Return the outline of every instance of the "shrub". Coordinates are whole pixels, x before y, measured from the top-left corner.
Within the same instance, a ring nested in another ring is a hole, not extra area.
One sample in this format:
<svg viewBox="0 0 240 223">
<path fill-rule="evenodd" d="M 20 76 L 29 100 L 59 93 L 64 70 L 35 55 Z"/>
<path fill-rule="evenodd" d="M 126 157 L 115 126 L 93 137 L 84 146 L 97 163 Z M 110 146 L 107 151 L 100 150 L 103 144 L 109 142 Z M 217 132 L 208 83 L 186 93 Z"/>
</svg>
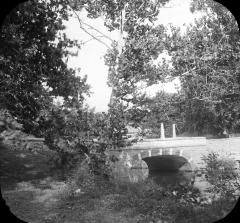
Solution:
<svg viewBox="0 0 240 223">
<path fill-rule="evenodd" d="M 88 165 L 87 160 L 83 160 L 83 161 L 78 163 L 72 172 L 72 174 L 70 174 L 67 181 L 67 185 L 65 190 L 64 193 L 63 192 L 65 198 L 69 198 L 73 197 L 76 193 L 77 190 L 80 190 L 81 193 L 86 192 L 93 189 L 94 185 L 94 176 L 92 175 Z"/>
<path fill-rule="evenodd" d="M 35 152 L 43 150 L 43 148 L 47 148 L 46 147 L 43 143 L 44 142 L 31 142 L 25 139 L 29 138 L 33 138 L 36 136 L 29 134 L 27 134 L 24 130 L 21 124 L 10 114 L 8 110 L 2 109 L 0 109 L 0 143 L 4 144 L 8 149 L 15 150 L 24 150 L 33 151 Z"/>
<path fill-rule="evenodd" d="M 45 138 L 45 140 L 49 148 L 55 152 L 49 163 L 55 171 L 58 171 L 63 179 L 67 178 L 68 173 L 73 171 L 77 164 L 83 160 L 87 156 L 89 159 L 89 167 L 92 172 L 97 175 L 103 175 L 107 178 L 109 170 L 108 165 L 108 158 L 105 154 L 105 150 L 111 145 L 108 139 L 107 115 L 103 113 L 95 113 L 87 108 L 76 108 L 68 109 L 64 107 L 53 106 L 52 110 L 44 112 L 39 119 L 39 127 L 38 135 Z"/>
<path fill-rule="evenodd" d="M 213 186 L 207 190 L 211 193 L 216 197 L 220 197 L 218 196 L 232 200 L 237 200 L 235 199 L 239 196 L 240 186 L 240 179 L 239 170 L 238 170 L 236 161 L 232 159 L 229 157 L 219 156 L 221 155 L 213 152 L 206 155 L 208 156 L 203 156 L 202 159 L 205 163 L 206 167 L 206 176 L 205 174 L 206 180 Z"/>
</svg>

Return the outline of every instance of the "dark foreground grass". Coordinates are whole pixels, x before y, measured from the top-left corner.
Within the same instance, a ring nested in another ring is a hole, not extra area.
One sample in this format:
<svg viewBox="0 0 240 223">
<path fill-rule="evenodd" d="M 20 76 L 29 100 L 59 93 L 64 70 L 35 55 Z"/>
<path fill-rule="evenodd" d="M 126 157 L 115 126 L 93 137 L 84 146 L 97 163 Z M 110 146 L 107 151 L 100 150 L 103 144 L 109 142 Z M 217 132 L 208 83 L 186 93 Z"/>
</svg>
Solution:
<svg viewBox="0 0 240 223">
<path fill-rule="evenodd" d="M 0 183 L 2 189 L 9 189 L 13 188 L 19 182 L 33 180 L 37 180 L 45 178 L 50 176 L 54 177 L 54 174 L 48 166 L 49 157 L 53 154 L 49 151 L 39 153 L 35 153 L 27 151 L 23 151 L 11 150 L 5 147 L 0 145 Z"/>
<path fill-rule="evenodd" d="M 104 182 L 104 186 L 100 187 L 96 185 L 100 190 L 88 190 L 86 188 L 84 194 L 76 194 L 61 200 L 62 202 L 62 206 L 66 206 L 66 203 L 71 205 L 74 210 L 79 210 L 78 215 L 73 212 L 65 213 L 65 217 L 73 222 L 81 222 L 85 223 L 96 222 L 124 222 L 143 223 L 147 222 L 158 223 L 168 222 L 175 223 L 188 223 L 192 222 L 197 223 L 210 223 L 224 218 L 233 208 L 236 202 L 223 198 L 213 201 L 208 201 L 208 203 L 204 197 L 203 198 L 197 189 L 192 187 L 170 188 L 161 188 L 152 181 L 150 180 L 141 183 L 117 182 L 116 181 Z"/>
<path fill-rule="evenodd" d="M 52 154 L 51 152 L 47 152 L 35 153 L 26 151 L 11 150 L 1 144 L 0 149 L 0 181 L 2 196 L 13 214 L 19 218 L 27 222 L 44 222 L 43 218 L 54 212 L 57 192 L 63 187 L 64 182 L 59 182 L 57 177 L 48 165 L 48 161 Z"/>
<path fill-rule="evenodd" d="M 111 205 L 115 198 L 116 197 L 113 191 L 113 184 L 101 179 L 94 180 L 94 185 L 91 181 L 85 185 L 86 190 L 84 194 L 72 194 L 77 185 L 73 185 L 70 178 L 68 182 L 59 180 L 52 170 L 48 165 L 48 161 L 51 154 L 47 152 L 43 153 L 35 153 L 24 151 L 14 151 L 10 150 L 5 147 L 1 147 L 0 152 L 0 159 L 1 167 L 0 171 L 1 175 L 1 189 L 2 195 L 7 204 L 10 208 L 11 212 L 20 219 L 29 222 L 39 223 L 46 222 L 55 222 L 59 223 L 64 222 L 68 223 L 75 222 L 107 222 L 131 222 L 132 218 L 126 217 L 126 212 L 122 210 L 119 212 L 112 209 Z"/>
</svg>

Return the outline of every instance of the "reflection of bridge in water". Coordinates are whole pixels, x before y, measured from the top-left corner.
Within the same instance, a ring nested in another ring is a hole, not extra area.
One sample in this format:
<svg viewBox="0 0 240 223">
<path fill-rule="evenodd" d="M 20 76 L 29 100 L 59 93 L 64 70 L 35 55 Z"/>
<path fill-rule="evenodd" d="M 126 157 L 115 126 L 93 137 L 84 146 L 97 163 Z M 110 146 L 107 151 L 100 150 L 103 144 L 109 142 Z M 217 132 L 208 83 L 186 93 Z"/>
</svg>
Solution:
<svg viewBox="0 0 240 223">
<path fill-rule="evenodd" d="M 164 138 L 164 131 L 162 124 L 161 138 L 153 139 L 145 139 L 130 146 L 126 147 L 121 150 L 116 151 L 110 151 L 119 157 L 123 162 L 126 167 L 133 172 L 141 169 L 146 171 L 142 171 L 143 174 L 147 175 L 152 173 L 156 173 L 156 171 L 197 171 L 203 167 L 203 162 L 201 158 L 204 155 L 206 155 L 210 152 L 214 152 L 227 153 L 228 155 L 232 154 L 232 157 L 239 161 L 240 157 L 240 138 L 233 138 L 213 140 L 208 140 L 204 137 L 176 137 L 175 131 L 175 127 L 173 124 L 173 138 Z"/>
</svg>

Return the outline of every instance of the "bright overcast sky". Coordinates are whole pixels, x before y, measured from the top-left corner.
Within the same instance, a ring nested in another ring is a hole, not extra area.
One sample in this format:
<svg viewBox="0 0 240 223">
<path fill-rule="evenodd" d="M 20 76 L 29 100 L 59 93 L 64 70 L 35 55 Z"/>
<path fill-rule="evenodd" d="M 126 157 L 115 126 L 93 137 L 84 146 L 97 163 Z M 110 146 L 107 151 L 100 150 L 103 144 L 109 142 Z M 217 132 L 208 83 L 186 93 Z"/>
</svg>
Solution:
<svg viewBox="0 0 240 223">
<path fill-rule="evenodd" d="M 68 65 L 73 68 L 81 68 L 80 76 L 88 75 L 88 79 L 87 80 L 91 87 L 92 94 L 90 98 L 87 99 L 87 103 L 88 103 L 90 107 L 95 107 L 95 111 L 107 111 L 111 92 L 111 89 L 107 85 L 108 67 L 104 63 L 104 56 L 106 52 L 107 48 L 102 44 L 95 40 L 89 40 L 92 38 L 89 36 L 79 28 L 79 24 L 77 19 L 70 19 L 66 24 L 66 32 L 68 37 L 72 39 L 77 39 L 81 41 L 87 41 L 82 47 L 77 57 L 73 57 L 69 59 Z M 165 25 L 171 23 L 176 26 L 184 27 L 184 25 L 194 21 L 195 15 L 192 14 L 189 9 L 189 4 L 190 0 L 172 0 L 172 3 L 165 6 L 167 8 L 161 9 L 158 21 Z M 83 12 L 81 15 L 80 13 L 82 19 L 113 39 L 117 39 L 118 33 L 110 32 L 104 27 L 104 23 L 103 19 L 87 19 Z M 175 84 L 179 85 L 177 79 L 174 84 L 169 84 L 154 86 L 149 90 L 149 94 L 152 94 L 158 90 L 163 89 L 170 92 L 175 92 Z"/>
</svg>

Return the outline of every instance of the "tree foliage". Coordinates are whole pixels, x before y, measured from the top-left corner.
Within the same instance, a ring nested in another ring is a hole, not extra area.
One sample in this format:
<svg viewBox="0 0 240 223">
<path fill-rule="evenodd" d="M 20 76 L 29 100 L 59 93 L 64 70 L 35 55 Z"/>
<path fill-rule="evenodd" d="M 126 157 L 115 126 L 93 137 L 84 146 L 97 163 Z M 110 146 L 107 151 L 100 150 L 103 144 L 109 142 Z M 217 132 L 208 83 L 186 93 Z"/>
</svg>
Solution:
<svg viewBox="0 0 240 223">
<path fill-rule="evenodd" d="M 154 24 L 161 8 L 169 0 L 164 0 L 148 1 L 144 0 L 132 1 L 125 0 L 117 1 L 79 1 L 73 0 L 70 5 L 77 16 L 81 29 L 92 36 L 84 27 L 84 25 L 93 29 L 90 25 L 86 24 L 76 13 L 84 9 L 88 12 L 88 17 L 93 18 L 97 18 L 103 16 L 105 26 L 111 31 L 117 31 L 120 38 L 116 41 L 111 40 L 111 47 L 98 38 L 92 37 L 108 47 L 108 51 L 105 57 L 105 64 L 109 67 L 108 78 L 108 84 L 112 89 L 111 99 L 109 105 L 109 110 L 112 133 L 112 140 L 115 140 L 117 144 L 123 141 L 121 135 L 126 132 L 125 126 L 130 122 L 137 123 L 146 112 L 142 106 L 145 101 L 145 95 L 140 91 L 139 86 L 142 81 L 149 86 L 157 82 L 167 75 L 165 67 L 156 65 L 153 62 L 163 50 L 164 32 L 163 26 Z M 108 37 L 97 30 L 104 38 Z"/>
<path fill-rule="evenodd" d="M 239 196 L 240 181 L 239 180 L 239 171 L 237 167 L 238 165 L 236 161 L 232 158 L 228 156 L 229 157 L 225 157 L 217 153 L 210 153 L 206 156 L 203 156 L 202 159 L 204 162 L 206 166 L 206 175 L 205 173 L 206 180 L 213 186 L 208 188 L 209 192 L 213 194 L 213 196 L 220 196 L 226 198 L 230 200 L 232 199 L 236 201 L 236 200 Z"/>
<path fill-rule="evenodd" d="M 68 19 L 70 14 L 68 1 L 43 1 L 30 1 L 20 5 L 11 12 L 6 19 L 2 27 L 0 34 L 0 61 L 1 65 L 0 106 L 10 112 L 11 117 L 17 122 L 23 124 L 23 131 L 34 134 L 36 136 L 45 138 L 45 142 L 50 149 L 57 153 L 51 159 L 52 164 L 65 172 L 72 168 L 80 159 L 87 158 L 92 171 L 104 173 L 107 160 L 104 152 L 108 145 L 108 135 L 107 114 L 96 114 L 83 106 L 85 96 L 89 94 L 89 86 L 86 82 L 86 77 L 82 78 L 76 74 L 78 72 L 67 67 L 67 57 L 74 56 L 71 52 L 71 49 L 80 48 L 79 41 L 68 39 L 65 33 L 64 28 L 63 21 Z M 62 97 L 62 105 L 54 103 L 54 99 L 59 96 Z M 7 122 L 6 117 L 2 122 Z"/>
<path fill-rule="evenodd" d="M 104 15 L 105 26 L 111 30 L 119 31 L 119 41 L 113 41 L 104 59 L 109 68 L 108 85 L 113 88 L 109 109 L 114 137 L 120 141 L 120 135 L 125 132 L 125 126 L 129 123 L 140 123 L 150 112 L 146 105 L 148 100 L 141 89 L 166 80 L 172 77 L 180 77 L 183 91 L 181 95 L 182 99 L 178 109 L 184 109 L 184 113 L 175 118 L 175 122 L 184 118 L 184 127 L 180 123 L 182 129 L 200 134 L 211 133 L 216 134 L 221 133 L 225 128 L 229 131 L 239 131 L 239 106 L 235 104 L 239 99 L 239 84 L 238 65 L 239 37 L 237 24 L 230 12 L 220 5 L 212 1 L 193 1 L 190 9 L 193 13 L 197 10 L 202 10 L 206 13 L 203 18 L 187 29 L 186 35 L 182 36 L 179 30 L 173 27 L 171 35 L 166 35 L 166 29 L 160 25 L 154 25 L 161 8 L 167 1 L 139 1 L 135 2 L 127 1 L 72 1 L 72 7 L 76 10 L 86 9 L 90 18 L 97 18 Z M 164 59 L 160 65 L 153 62 L 166 49 L 172 58 L 173 69 L 169 69 L 169 65 Z M 84 22 L 79 20 L 80 24 Z"/>
<path fill-rule="evenodd" d="M 109 128 L 107 114 L 105 113 L 95 113 L 94 110 L 90 110 L 86 107 L 81 108 L 67 108 L 63 106 L 59 106 L 53 105 L 52 108 L 46 111 L 40 115 L 39 125 L 43 127 L 39 129 L 38 134 L 45 138 L 45 140 L 50 149 L 57 152 L 57 154 L 53 156 L 51 161 L 54 168 L 61 169 L 63 174 L 75 167 L 78 162 L 84 159 L 86 159 L 90 167 L 90 170 L 98 174 L 105 174 L 106 168 L 105 168 L 108 164 L 109 159 L 105 153 L 106 149 L 110 148 L 112 144 L 109 138 Z"/>
<path fill-rule="evenodd" d="M 67 3 L 64 1 L 38 1 L 31 1 L 18 5 L 6 18 L 0 32 L 0 59 L 1 69 L 0 74 L 1 78 L 0 93 L 0 101 L 1 107 L 8 109 L 13 116 L 17 118 L 20 123 L 24 124 L 25 131 L 34 131 L 37 127 L 39 113 L 51 105 L 55 96 L 62 96 L 66 104 L 80 103 L 81 104 L 84 98 L 84 94 L 88 94 L 89 87 L 86 83 L 86 78 L 77 77 L 75 70 L 68 68 L 64 60 L 70 55 L 69 49 L 80 46 L 77 41 L 68 39 L 64 33 L 64 28 L 63 21 L 68 19 Z"/>
<path fill-rule="evenodd" d="M 105 61 L 109 68 L 108 79 L 109 86 L 112 87 L 112 94 L 109 111 L 119 115 L 122 119 L 121 123 L 122 128 L 119 129 L 118 132 L 125 132 L 124 126 L 132 122 L 135 126 L 144 117 L 147 111 L 144 105 L 146 101 L 146 98 L 139 86 L 143 84 L 150 86 L 163 79 L 166 75 L 162 66 L 155 65 L 154 61 L 163 50 L 164 32 L 164 27 L 160 25 L 154 26 L 154 20 L 155 22 L 160 9 L 167 1 L 138 1 L 136 4 L 130 1 L 125 1 L 124 7 L 122 7 L 119 21 L 121 22 L 116 28 L 120 30 L 120 37 L 119 41 L 113 44 L 113 49 L 108 51 L 105 57 Z M 117 103 L 119 103 L 119 106 L 111 106 Z"/>
<path fill-rule="evenodd" d="M 146 107 L 148 111 L 146 115 L 141 119 L 140 125 L 143 129 L 147 129 L 151 130 L 153 136 L 158 138 L 160 137 L 161 129 L 161 123 L 165 124 L 164 125 L 165 131 L 165 135 L 168 137 L 172 137 L 172 124 L 176 124 L 177 130 L 177 134 L 183 133 L 184 129 L 184 106 L 183 101 L 182 101 L 180 92 L 178 93 L 168 93 L 163 91 L 159 91 L 154 97 L 150 98 L 146 104 Z"/>
<path fill-rule="evenodd" d="M 172 29 L 172 34 L 168 36 L 167 47 L 172 57 L 172 62 L 173 68 L 171 72 L 173 76 L 180 77 L 186 108 L 186 124 L 188 131 L 195 131 L 201 134 L 206 133 L 220 134 L 226 129 L 230 132 L 239 131 L 239 127 L 240 109 L 239 104 L 240 96 L 239 59 L 240 42 L 238 25 L 232 14 L 223 6 L 213 1 L 194 1 L 192 5 L 192 11 L 197 10 L 203 10 L 206 14 L 193 25 L 189 27 L 184 35 L 181 35 L 180 31 L 175 28 Z"/>
</svg>

